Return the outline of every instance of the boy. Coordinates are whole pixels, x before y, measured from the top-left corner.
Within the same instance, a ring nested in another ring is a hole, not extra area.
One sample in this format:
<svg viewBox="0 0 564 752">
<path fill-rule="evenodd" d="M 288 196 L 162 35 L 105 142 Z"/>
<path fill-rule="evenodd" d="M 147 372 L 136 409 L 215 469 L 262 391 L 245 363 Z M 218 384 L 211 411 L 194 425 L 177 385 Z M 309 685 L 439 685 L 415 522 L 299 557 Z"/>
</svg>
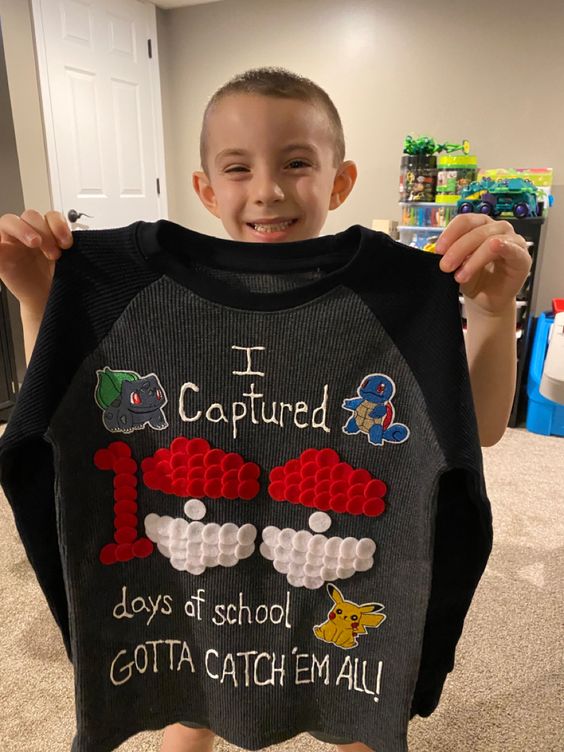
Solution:
<svg viewBox="0 0 564 752">
<path fill-rule="evenodd" d="M 344 140 L 340 118 L 328 95 L 312 82 L 281 69 L 257 69 L 236 77 L 215 93 L 205 110 L 200 146 L 202 171 L 193 173 L 193 186 L 205 207 L 219 218 L 232 239 L 249 242 L 293 242 L 318 237 L 328 213 L 345 201 L 354 186 L 358 172 L 353 161 L 344 161 Z M 531 263 L 525 240 L 514 232 L 511 224 L 481 215 L 462 215 L 455 218 L 441 236 L 436 250 L 443 255 L 439 267 L 445 272 L 454 272 L 465 298 L 468 318 L 467 351 L 481 446 L 493 446 L 503 435 L 512 403 L 515 381 L 515 296 L 526 279 Z M 50 211 L 43 218 L 38 212 L 25 211 L 21 218 L 9 214 L 0 218 L 0 277 L 20 301 L 27 360 L 31 355 L 50 288 L 55 263 L 62 249 L 69 249 L 73 241 L 62 215 Z M 166 728 L 161 752 L 204 752 L 212 748 L 214 735 L 210 730 L 175 724 Z M 350 752 L 367 752 L 367 745 L 336 739 L 325 739 Z"/>
</svg>

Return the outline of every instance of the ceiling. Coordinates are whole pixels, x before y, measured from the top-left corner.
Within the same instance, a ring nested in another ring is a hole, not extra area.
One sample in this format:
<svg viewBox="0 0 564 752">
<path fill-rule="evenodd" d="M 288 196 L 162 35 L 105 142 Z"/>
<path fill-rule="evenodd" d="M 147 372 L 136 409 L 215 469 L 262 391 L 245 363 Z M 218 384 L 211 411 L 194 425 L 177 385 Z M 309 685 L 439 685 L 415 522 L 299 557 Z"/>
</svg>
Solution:
<svg viewBox="0 0 564 752">
<path fill-rule="evenodd" d="M 179 8 L 182 7 L 221 1 L 222 0 L 153 0 L 156 6 L 165 9 Z"/>
</svg>

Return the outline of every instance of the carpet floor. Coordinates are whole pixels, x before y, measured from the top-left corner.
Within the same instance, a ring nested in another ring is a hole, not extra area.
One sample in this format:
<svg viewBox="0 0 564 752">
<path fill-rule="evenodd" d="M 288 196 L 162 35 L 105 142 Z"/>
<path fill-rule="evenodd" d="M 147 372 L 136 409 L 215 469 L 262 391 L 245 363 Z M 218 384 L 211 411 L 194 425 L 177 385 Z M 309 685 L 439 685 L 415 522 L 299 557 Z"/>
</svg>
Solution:
<svg viewBox="0 0 564 752">
<path fill-rule="evenodd" d="M 409 726 L 409 752 L 561 752 L 564 748 L 564 691 L 562 656 L 564 641 L 562 628 L 564 567 L 564 438 L 538 436 L 523 429 L 508 429 L 500 443 L 483 451 L 488 490 L 493 509 L 495 540 L 493 552 L 467 617 L 454 672 L 448 677 L 439 707 L 429 719 L 415 718 Z M 0 495 L 0 752 L 69 752 L 75 728 L 73 674 L 56 627 L 18 537 L 13 517 L 4 495 Z M 117 748 L 121 752 L 158 752 L 163 731 L 139 733 Z M 304 734 L 274 748 L 299 752 L 322 752 L 330 747 Z M 235 752 L 239 749 L 217 738 L 215 752 Z"/>
</svg>

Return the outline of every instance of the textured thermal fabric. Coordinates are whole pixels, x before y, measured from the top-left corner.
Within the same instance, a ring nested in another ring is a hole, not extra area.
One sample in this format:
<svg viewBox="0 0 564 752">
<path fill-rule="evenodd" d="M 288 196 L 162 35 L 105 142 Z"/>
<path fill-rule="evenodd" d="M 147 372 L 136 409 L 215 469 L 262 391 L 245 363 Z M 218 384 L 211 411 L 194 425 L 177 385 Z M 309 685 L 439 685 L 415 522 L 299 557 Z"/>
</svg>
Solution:
<svg viewBox="0 0 564 752">
<path fill-rule="evenodd" d="M 137 732 L 184 720 L 205 726 L 235 744 L 254 751 L 305 731 L 316 731 L 388 752 L 405 752 L 408 718 L 431 713 L 437 705 L 471 599 L 492 547 L 491 524 L 454 280 L 439 269 L 437 257 L 410 249 L 358 224 L 332 236 L 285 244 L 242 243 L 205 236 L 164 220 L 104 231 L 75 232 L 73 247 L 58 262 L 45 316 L 16 407 L 0 444 L 1 481 L 28 556 L 59 627 L 75 673 L 77 728 L 74 752 L 106 752 Z"/>
</svg>

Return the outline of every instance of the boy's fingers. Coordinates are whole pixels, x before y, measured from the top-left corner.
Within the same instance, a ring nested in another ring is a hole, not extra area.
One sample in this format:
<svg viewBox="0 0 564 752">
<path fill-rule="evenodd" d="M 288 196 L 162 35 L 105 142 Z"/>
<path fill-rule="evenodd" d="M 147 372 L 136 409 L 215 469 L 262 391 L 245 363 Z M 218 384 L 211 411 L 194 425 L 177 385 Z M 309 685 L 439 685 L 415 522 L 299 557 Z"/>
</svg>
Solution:
<svg viewBox="0 0 564 752">
<path fill-rule="evenodd" d="M 460 283 L 465 283 L 469 281 L 479 272 L 489 264 L 494 261 L 502 258 L 507 262 L 509 267 L 526 274 L 527 268 L 527 264 L 522 262 L 523 256 L 521 244 L 515 242 L 513 238 L 505 238 L 499 237 L 493 238 L 483 243 L 474 253 L 467 257 L 465 261 L 457 271 L 454 276 L 455 280 Z"/>
<path fill-rule="evenodd" d="M 21 216 L 21 221 L 25 224 L 40 237 L 40 242 L 26 243 L 32 247 L 39 247 L 46 257 L 51 260 L 56 260 L 61 254 L 58 241 L 53 234 L 44 216 L 35 210 L 25 210 Z M 29 228 L 26 233 L 29 238 L 30 234 Z"/>
<path fill-rule="evenodd" d="M 66 249 L 72 246 L 73 242 L 73 237 L 70 229 L 63 214 L 55 211 L 50 211 L 45 214 L 45 219 L 53 235 L 56 239 L 60 247 Z"/>
<path fill-rule="evenodd" d="M 486 215 L 473 213 L 471 214 L 458 214 L 451 220 L 441 234 L 436 245 L 436 251 L 439 253 L 444 253 L 461 237 L 476 228 L 485 226 L 485 225 L 495 223 L 492 219 Z"/>
<path fill-rule="evenodd" d="M 441 244 L 440 248 L 444 255 L 440 262 L 440 267 L 444 272 L 454 271 L 464 260 L 468 256 L 473 254 L 481 245 L 494 236 L 498 235 L 520 246 L 521 249 L 526 251 L 527 247 L 525 239 L 515 233 L 512 225 L 504 220 L 493 220 L 484 216 L 485 222 L 477 222 L 477 220 L 471 224 L 457 224 L 456 230 L 457 234 L 456 238 L 451 234 L 450 246 Z"/>
</svg>

